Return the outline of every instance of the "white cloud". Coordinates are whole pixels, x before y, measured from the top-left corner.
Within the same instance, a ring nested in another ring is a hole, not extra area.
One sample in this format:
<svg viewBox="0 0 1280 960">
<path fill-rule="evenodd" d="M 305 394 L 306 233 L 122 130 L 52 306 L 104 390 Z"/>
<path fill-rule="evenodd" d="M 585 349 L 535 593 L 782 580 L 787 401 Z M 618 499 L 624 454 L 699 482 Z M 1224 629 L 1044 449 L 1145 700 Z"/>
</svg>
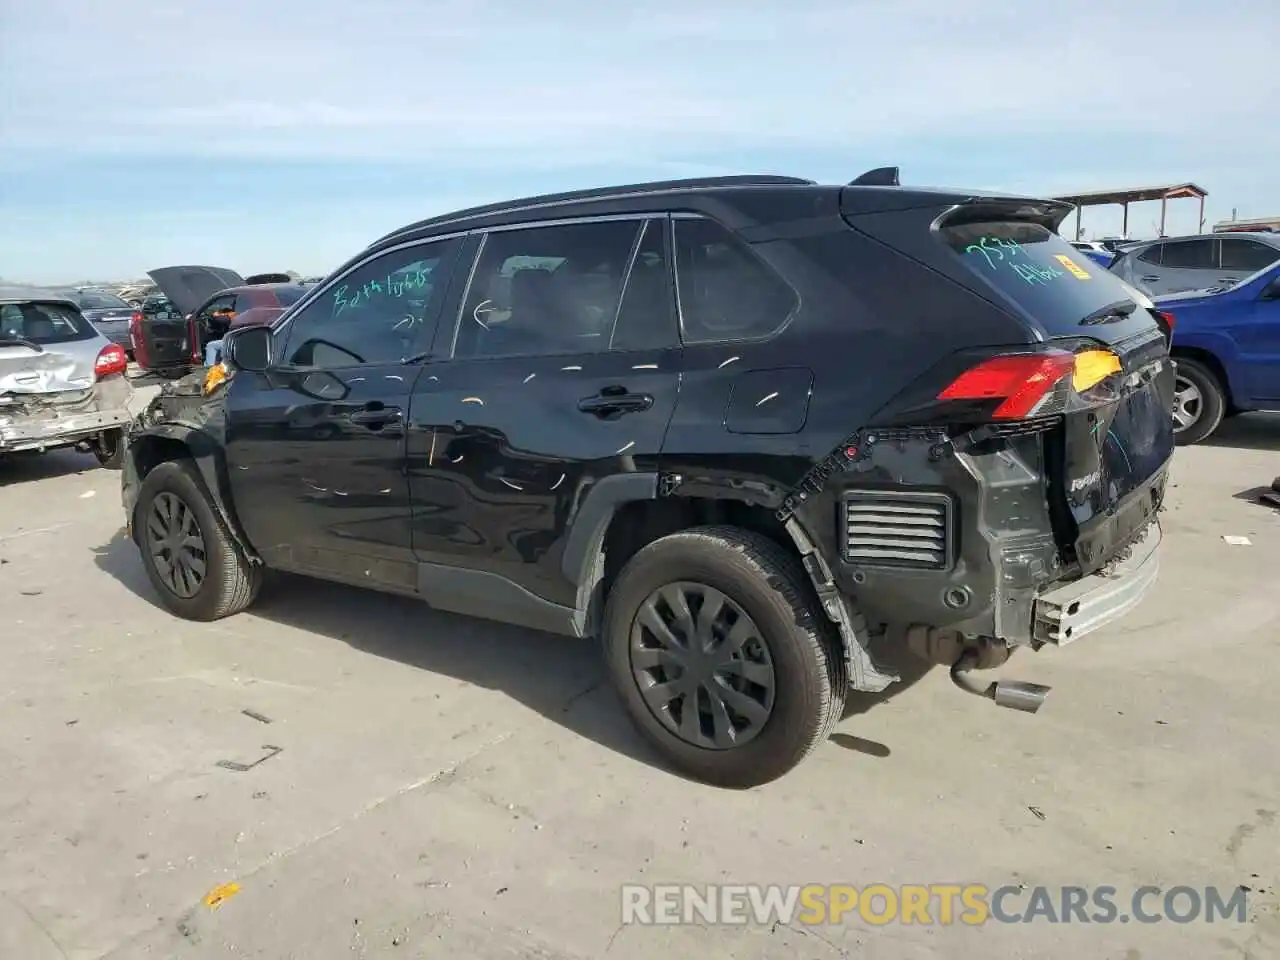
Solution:
<svg viewBox="0 0 1280 960">
<path fill-rule="evenodd" d="M 575 0 L 436 2 L 424 0 L 275 0 L 196 0 L 155 11 L 140 3 L 105 4 L 97 0 L 2 1 L 5 21 L 0 86 L 9 92 L 4 135 L 11 149 L 68 149 L 149 155 L 412 158 L 504 166 L 614 162 L 781 144 L 855 152 L 896 138 L 991 135 L 994 153 L 1000 141 L 1078 132 L 1105 153 L 1108 136 L 1153 135 L 1186 129 L 1188 139 L 1255 137 L 1250 149 L 1280 149 L 1280 133 L 1261 119 L 1273 112 L 1278 76 L 1263 46 L 1244 56 L 1280 25 L 1276 0 L 1234 0 L 1211 10 L 1189 0 L 1064 5 L 946 0 L 744 0 L 654 1 L 641 8 Z"/>
</svg>

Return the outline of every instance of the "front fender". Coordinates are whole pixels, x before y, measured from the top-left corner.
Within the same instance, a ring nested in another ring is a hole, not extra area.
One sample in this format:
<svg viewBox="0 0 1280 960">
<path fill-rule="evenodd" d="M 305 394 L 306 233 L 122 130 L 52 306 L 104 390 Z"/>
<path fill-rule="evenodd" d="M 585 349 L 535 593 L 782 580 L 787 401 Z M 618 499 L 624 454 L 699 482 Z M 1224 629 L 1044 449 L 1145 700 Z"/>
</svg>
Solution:
<svg viewBox="0 0 1280 960">
<path fill-rule="evenodd" d="M 129 536 L 136 540 L 137 535 L 134 515 L 141 486 L 147 475 L 160 464 L 185 458 L 195 465 L 205 492 L 227 531 L 252 562 L 260 563 L 261 559 L 244 534 L 230 492 L 223 439 L 222 397 L 208 399 L 193 411 L 197 415 L 181 420 L 157 419 L 157 408 L 164 397 L 157 397 L 147 412 L 137 419 L 128 434 L 122 473 L 122 496 Z"/>
</svg>

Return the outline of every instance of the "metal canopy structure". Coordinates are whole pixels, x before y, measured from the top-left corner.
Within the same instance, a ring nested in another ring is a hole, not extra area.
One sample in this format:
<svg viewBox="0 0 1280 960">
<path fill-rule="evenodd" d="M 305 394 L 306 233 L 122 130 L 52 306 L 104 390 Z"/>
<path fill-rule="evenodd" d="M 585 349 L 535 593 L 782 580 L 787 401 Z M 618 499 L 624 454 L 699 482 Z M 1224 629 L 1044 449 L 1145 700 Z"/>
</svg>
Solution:
<svg viewBox="0 0 1280 960">
<path fill-rule="evenodd" d="M 1095 191 L 1066 196 L 1059 196 L 1054 199 L 1075 205 L 1077 218 L 1075 240 L 1081 240 L 1083 235 L 1082 218 L 1083 208 L 1089 206 L 1122 205 L 1124 213 L 1122 233 L 1127 237 L 1129 208 L 1130 203 L 1161 200 L 1160 236 L 1166 236 L 1167 201 L 1174 199 L 1198 199 L 1200 207 L 1199 216 L 1199 232 L 1203 232 L 1205 224 L 1204 213 L 1204 201 L 1208 194 L 1206 190 L 1193 183 L 1183 183 L 1113 191 Z"/>
</svg>

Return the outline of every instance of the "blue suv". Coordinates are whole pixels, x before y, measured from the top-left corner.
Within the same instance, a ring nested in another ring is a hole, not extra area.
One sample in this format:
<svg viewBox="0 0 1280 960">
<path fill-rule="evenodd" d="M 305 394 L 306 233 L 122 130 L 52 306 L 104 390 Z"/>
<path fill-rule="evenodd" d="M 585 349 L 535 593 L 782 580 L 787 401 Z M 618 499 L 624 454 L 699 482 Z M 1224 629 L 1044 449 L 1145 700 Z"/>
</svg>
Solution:
<svg viewBox="0 0 1280 960">
<path fill-rule="evenodd" d="M 1280 410 L 1280 261 L 1234 284 L 1154 298 L 1156 307 L 1170 317 L 1174 330 L 1171 352 L 1177 364 L 1174 409 L 1175 439 L 1180 444 L 1198 443 L 1213 434 L 1225 416 L 1256 410 Z"/>
</svg>

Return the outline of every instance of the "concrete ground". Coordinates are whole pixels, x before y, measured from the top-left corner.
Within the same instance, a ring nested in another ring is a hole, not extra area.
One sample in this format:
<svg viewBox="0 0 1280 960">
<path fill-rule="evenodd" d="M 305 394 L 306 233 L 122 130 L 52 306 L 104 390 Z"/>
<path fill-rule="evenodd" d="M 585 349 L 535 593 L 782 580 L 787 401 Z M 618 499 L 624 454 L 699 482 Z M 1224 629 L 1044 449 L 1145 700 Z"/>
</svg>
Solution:
<svg viewBox="0 0 1280 960">
<path fill-rule="evenodd" d="M 159 609 L 134 547 L 123 539 L 117 476 L 70 452 L 0 464 L 0 958 L 223 957 L 317 960 L 342 957 L 607 958 L 1049 958 L 1135 960 L 1280 956 L 1280 760 L 1276 684 L 1280 677 L 1280 513 L 1242 495 L 1280 474 L 1280 421 L 1252 416 L 1228 423 L 1218 440 L 1178 453 L 1160 584 L 1124 623 L 1062 649 L 1017 657 L 1003 672 L 1055 687 L 1039 715 L 1018 714 L 961 694 L 936 670 L 882 698 L 862 698 L 829 743 L 783 781 L 748 793 L 720 792 L 664 771 L 631 731 L 605 685 L 593 646 L 434 613 L 414 603 L 296 579 L 276 582 L 253 612 L 211 626 L 180 622 Z M 1112 885 L 1124 896 L 1141 885 L 1248 888 L 1248 922 L 1083 925 L 873 926 L 857 918 L 830 927 L 621 927 L 619 885 L 636 882 Z M 230 881 L 240 889 L 214 908 L 204 898 Z"/>
</svg>

